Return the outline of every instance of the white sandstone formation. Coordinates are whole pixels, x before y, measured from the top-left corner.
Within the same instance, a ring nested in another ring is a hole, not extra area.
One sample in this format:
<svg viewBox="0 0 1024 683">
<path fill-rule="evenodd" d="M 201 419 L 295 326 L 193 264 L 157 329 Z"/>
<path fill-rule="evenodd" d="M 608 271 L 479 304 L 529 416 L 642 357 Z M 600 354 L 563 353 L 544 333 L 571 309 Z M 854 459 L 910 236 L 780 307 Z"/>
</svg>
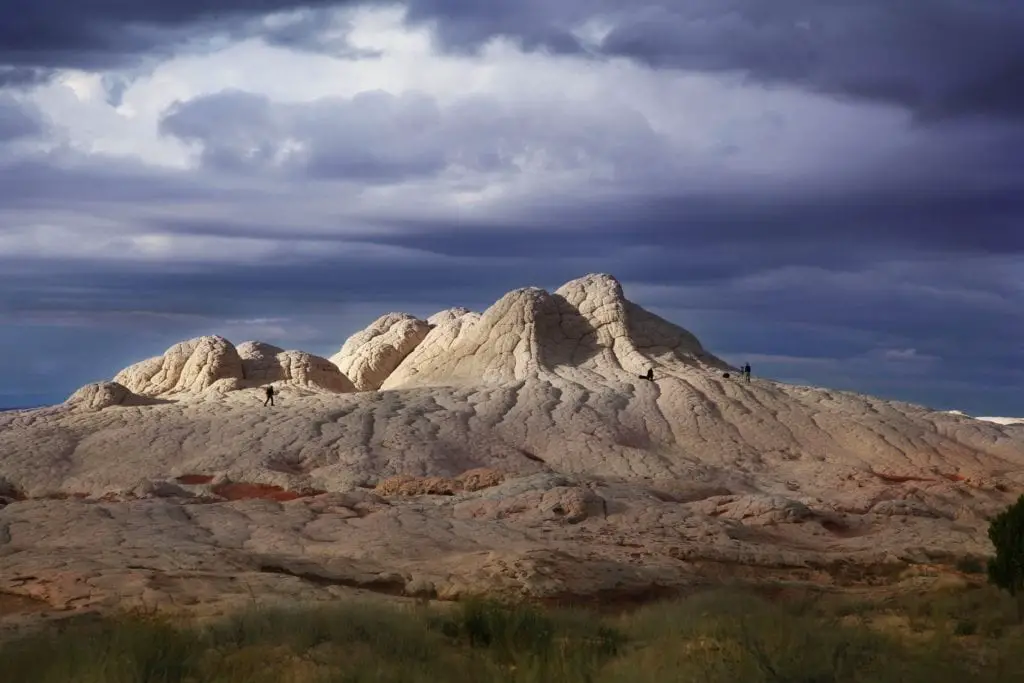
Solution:
<svg viewBox="0 0 1024 683">
<path fill-rule="evenodd" d="M 431 324 L 404 313 L 389 313 L 379 318 L 363 330 L 351 336 L 330 360 L 350 379 L 358 391 L 376 390 L 399 365 L 429 333 Z"/>
<path fill-rule="evenodd" d="M 135 394 L 124 386 L 116 382 L 98 382 L 85 385 L 72 394 L 64 403 L 70 407 L 82 408 L 90 410 L 99 410 L 113 406 L 135 406 L 152 405 L 160 401 Z"/>
<path fill-rule="evenodd" d="M 570 339 L 578 338 L 579 342 L 565 362 L 574 366 L 588 363 L 597 371 L 608 368 L 620 369 L 629 374 L 642 374 L 649 366 L 675 363 L 707 369 L 730 369 L 726 363 L 706 352 L 693 334 L 627 301 L 624 296 L 620 283 L 609 275 L 590 275 L 564 284 L 556 293 L 564 302 L 561 329 L 575 329 Z"/>
<path fill-rule="evenodd" d="M 921 581 L 920 567 L 953 572 L 958 557 L 988 554 L 987 518 L 1024 494 L 1024 429 L 850 392 L 790 385 L 756 377 L 750 383 L 722 377 L 726 364 L 708 352 L 693 335 L 629 302 L 613 277 L 592 274 L 550 293 L 533 287 L 510 292 L 481 314 L 453 308 L 423 321 L 401 314 L 386 316 L 350 339 L 333 361 L 342 371 L 335 375 L 315 357 L 254 342 L 234 346 L 217 336 L 194 339 L 120 373 L 115 383 L 84 387 L 64 407 L 0 413 L 0 593 L 32 596 L 65 609 L 165 603 L 215 610 L 260 599 L 331 600 L 357 591 L 454 597 L 487 590 L 543 598 L 595 595 L 605 591 L 636 595 L 736 576 L 839 585 L 901 573 Z M 357 392 L 296 390 L 272 409 L 241 388 L 278 381 L 326 388 L 347 374 Z M 653 383 L 639 378 L 650 367 L 656 372 Z M 141 395 L 166 398 L 140 406 Z"/>
<path fill-rule="evenodd" d="M 478 318 L 479 316 L 468 309 L 464 307 L 453 307 L 436 313 L 430 316 L 427 320 L 428 324 L 433 328 L 446 325 L 458 323 L 461 327 L 461 321 L 467 320 L 467 316 Z"/>
<path fill-rule="evenodd" d="M 381 389 L 390 389 L 398 387 L 414 385 L 420 372 L 431 368 L 449 358 L 450 352 L 462 335 L 468 332 L 481 318 L 480 314 L 459 307 L 444 310 L 432 315 L 427 322 L 433 327 L 419 344 L 413 349 L 381 385 Z"/>
<path fill-rule="evenodd" d="M 117 373 L 112 384 L 123 387 L 133 395 L 180 400 L 204 394 L 216 396 L 269 383 L 281 383 L 310 390 L 321 390 L 338 393 L 355 391 L 354 385 L 329 360 L 302 351 L 286 350 L 261 342 L 245 342 L 236 347 L 228 340 L 218 336 L 204 336 L 174 345 L 161 356 L 139 362 Z M 89 389 L 88 403 L 116 405 L 139 404 L 116 399 L 119 390 L 115 387 Z M 69 401 L 80 405 L 87 398 L 76 394 Z"/>
<path fill-rule="evenodd" d="M 351 392 L 356 390 L 352 382 L 328 359 L 301 351 L 284 350 L 272 345 L 256 341 L 246 341 L 236 347 L 242 362 L 244 380 L 248 386 L 282 382 L 307 388 L 321 389 L 338 393 Z"/>
<path fill-rule="evenodd" d="M 438 385 L 496 385 L 539 377 L 545 366 L 545 355 L 563 353 L 570 340 L 560 328 L 561 312 L 558 300 L 550 294 L 538 288 L 523 288 L 507 293 L 477 319 L 462 323 L 466 316 L 458 317 L 431 341 L 441 348 L 424 347 L 415 360 L 414 371 L 405 371 L 386 385 L 388 389 Z"/>
<path fill-rule="evenodd" d="M 123 370 L 115 376 L 114 382 L 121 384 L 133 393 L 152 397 L 189 392 L 197 393 L 209 388 L 217 381 L 227 379 L 243 380 L 242 362 L 234 346 L 227 340 L 218 336 L 204 336 L 176 344 L 167 350 L 162 356 L 151 358 L 135 364 Z"/>
<path fill-rule="evenodd" d="M 552 294 L 538 288 L 524 288 L 508 293 L 481 315 L 458 311 L 437 313 L 439 324 L 381 387 L 386 389 L 459 384 L 498 384 L 542 378 L 549 380 L 558 377 L 581 384 L 631 383 L 653 366 L 658 373 L 667 365 L 670 372 L 688 366 L 709 371 L 730 368 L 726 363 L 706 352 L 696 338 L 690 333 L 626 301 L 619 283 L 609 275 L 592 275 L 569 282 Z"/>
<path fill-rule="evenodd" d="M 255 384 L 263 384 L 277 382 L 282 379 L 282 370 L 278 355 L 284 353 L 284 349 L 264 342 L 254 341 L 245 341 L 235 347 L 242 363 L 243 378 Z"/>
</svg>

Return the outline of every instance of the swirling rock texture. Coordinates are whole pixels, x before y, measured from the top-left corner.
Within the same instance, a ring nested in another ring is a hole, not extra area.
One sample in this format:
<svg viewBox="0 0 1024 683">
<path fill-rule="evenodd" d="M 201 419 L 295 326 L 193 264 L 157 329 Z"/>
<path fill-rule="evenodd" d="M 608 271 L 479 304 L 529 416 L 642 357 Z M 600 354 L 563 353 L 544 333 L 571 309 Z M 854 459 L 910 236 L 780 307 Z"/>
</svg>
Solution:
<svg viewBox="0 0 1024 683">
<path fill-rule="evenodd" d="M 302 388 L 340 393 L 356 391 L 355 386 L 330 360 L 301 351 L 285 350 L 263 342 L 250 341 L 237 345 L 237 352 L 242 362 L 242 378 L 245 385 L 284 384 Z"/>
<path fill-rule="evenodd" d="M 68 610 L 143 604 L 215 612 L 261 600 L 318 600 L 365 593 L 451 597 L 487 591 L 549 599 L 641 597 L 722 578 L 846 585 L 916 581 L 949 571 L 960 556 L 989 553 L 985 519 L 1024 492 L 1024 424 L 1000 424 L 849 392 L 723 377 L 730 366 L 707 351 L 693 335 L 629 302 L 614 277 L 591 274 L 550 293 L 533 287 L 510 292 L 481 314 L 454 308 L 425 320 L 389 313 L 347 341 L 332 361 L 251 341 L 235 347 L 221 337 L 201 337 L 122 371 L 113 383 L 85 386 L 64 405 L 0 415 L 0 590 Z M 281 388 L 278 405 L 264 408 L 260 386 L 271 381 Z"/>
<path fill-rule="evenodd" d="M 331 360 L 354 384 L 358 391 L 378 390 L 384 381 L 423 340 L 430 331 L 430 324 L 405 313 L 390 313 L 381 317 L 364 330 L 350 337 Z"/>
</svg>

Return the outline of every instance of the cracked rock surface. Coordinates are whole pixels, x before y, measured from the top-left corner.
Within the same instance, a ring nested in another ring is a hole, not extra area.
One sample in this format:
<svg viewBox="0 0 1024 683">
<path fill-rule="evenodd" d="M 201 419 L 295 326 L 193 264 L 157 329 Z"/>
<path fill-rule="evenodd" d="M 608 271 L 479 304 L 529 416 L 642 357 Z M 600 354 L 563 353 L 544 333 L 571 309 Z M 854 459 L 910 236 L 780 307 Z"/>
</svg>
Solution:
<svg viewBox="0 0 1024 683">
<path fill-rule="evenodd" d="M 611 276 L 591 274 L 549 293 L 532 287 L 511 292 L 481 314 L 454 308 L 423 321 L 404 314 L 386 315 L 349 340 L 332 361 L 252 341 L 236 347 L 220 337 L 199 337 L 124 370 L 112 382 L 83 387 L 65 405 L 0 414 L 0 592 L 67 610 L 146 604 L 215 613 L 260 600 L 326 600 L 355 592 L 450 597 L 491 590 L 543 598 L 638 595 L 728 577 L 797 580 L 829 584 L 870 584 L 908 565 L 951 564 L 958 556 L 987 553 L 986 518 L 1024 493 L 1024 425 L 994 423 L 848 392 L 722 377 L 730 367 L 707 351 L 693 335 L 629 302 Z M 260 384 L 272 381 L 278 389 L 277 406 L 264 408 Z M 653 367 L 654 382 L 640 377 Z"/>
<path fill-rule="evenodd" d="M 354 384 L 358 391 L 376 390 L 409 354 L 420 344 L 430 331 L 431 324 L 404 313 L 389 313 L 379 318 L 366 328 L 349 338 L 331 360 Z"/>
</svg>

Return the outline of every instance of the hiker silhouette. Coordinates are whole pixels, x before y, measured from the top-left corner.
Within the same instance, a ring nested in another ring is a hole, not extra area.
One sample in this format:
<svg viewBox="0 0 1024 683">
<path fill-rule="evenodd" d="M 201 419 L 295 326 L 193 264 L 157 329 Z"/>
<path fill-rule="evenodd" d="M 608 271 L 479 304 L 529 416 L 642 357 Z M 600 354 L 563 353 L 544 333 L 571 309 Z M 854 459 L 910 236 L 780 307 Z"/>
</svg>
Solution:
<svg viewBox="0 0 1024 683">
<path fill-rule="evenodd" d="M 649 381 L 653 381 L 654 377 L 654 373 L 653 368 L 649 368 L 646 375 L 639 375 L 639 378 L 648 380 Z"/>
<path fill-rule="evenodd" d="M 747 363 L 743 366 L 742 370 L 745 380 L 748 384 L 750 382 L 751 374 L 751 367 L 749 363 Z"/>
<path fill-rule="evenodd" d="M 269 405 L 274 406 L 274 390 L 272 384 L 271 386 L 267 386 L 265 391 L 266 395 L 264 406 Z"/>
</svg>

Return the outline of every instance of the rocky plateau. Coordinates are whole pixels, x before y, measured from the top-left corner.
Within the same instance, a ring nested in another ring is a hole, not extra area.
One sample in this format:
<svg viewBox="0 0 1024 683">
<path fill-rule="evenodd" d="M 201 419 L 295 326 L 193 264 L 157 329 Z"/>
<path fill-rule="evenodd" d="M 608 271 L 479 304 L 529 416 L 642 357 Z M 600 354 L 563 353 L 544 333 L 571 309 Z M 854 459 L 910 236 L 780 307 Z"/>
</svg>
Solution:
<svg viewBox="0 0 1024 683">
<path fill-rule="evenodd" d="M 688 332 L 630 302 L 611 275 L 588 275 L 550 293 L 533 287 L 512 291 L 481 313 L 454 308 L 425 319 L 389 312 L 352 337 L 329 359 L 256 341 L 235 344 L 215 335 L 189 340 L 124 369 L 108 382 L 86 385 L 61 405 L 0 414 L 0 612 L 53 614 L 141 606 L 215 614 L 256 602 L 333 600 L 358 595 L 451 599 L 486 592 L 544 600 L 639 600 L 718 581 L 801 582 L 844 588 L 883 586 L 954 572 L 958 559 L 989 554 L 985 520 L 1024 493 L 1024 422 L 1002 423 L 863 395 L 754 378 L 748 383 Z M 276 406 L 263 406 L 266 384 L 277 389 Z"/>
</svg>

